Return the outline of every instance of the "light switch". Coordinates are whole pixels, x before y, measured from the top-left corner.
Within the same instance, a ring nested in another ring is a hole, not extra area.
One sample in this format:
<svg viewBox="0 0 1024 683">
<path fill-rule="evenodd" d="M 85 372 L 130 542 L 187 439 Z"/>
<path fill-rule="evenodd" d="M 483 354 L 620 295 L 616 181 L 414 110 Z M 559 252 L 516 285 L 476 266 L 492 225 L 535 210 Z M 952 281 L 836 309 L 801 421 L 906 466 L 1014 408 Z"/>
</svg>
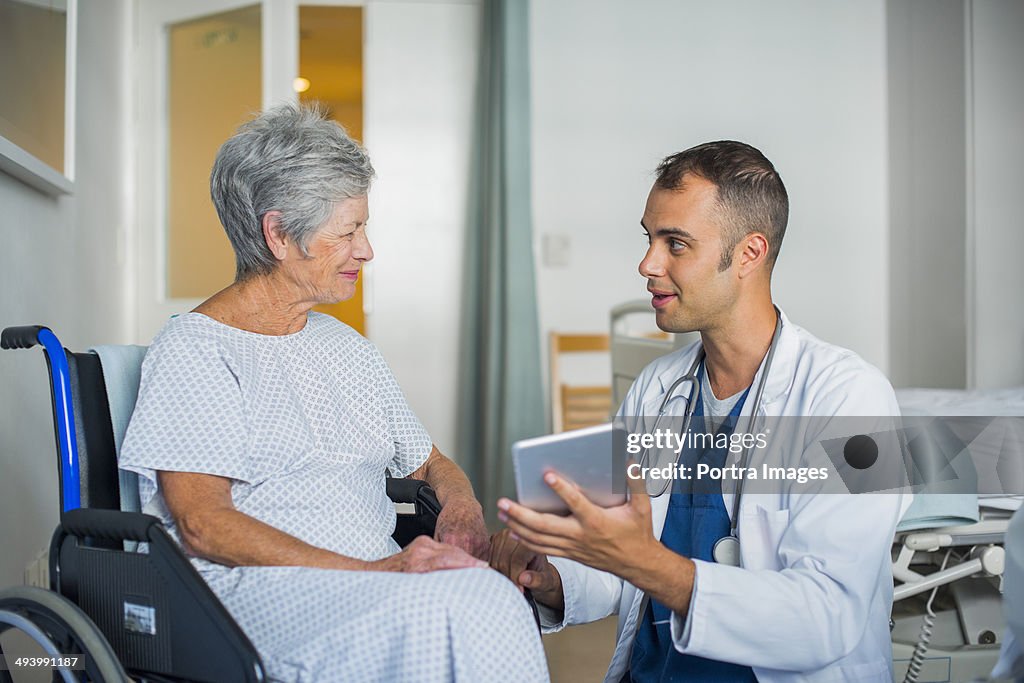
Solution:
<svg viewBox="0 0 1024 683">
<path fill-rule="evenodd" d="M 570 249 L 570 237 L 565 234 L 549 234 L 543 235 L 543 264 L 547 267 L 565 267 L 569 265 Z"/>
</svg>

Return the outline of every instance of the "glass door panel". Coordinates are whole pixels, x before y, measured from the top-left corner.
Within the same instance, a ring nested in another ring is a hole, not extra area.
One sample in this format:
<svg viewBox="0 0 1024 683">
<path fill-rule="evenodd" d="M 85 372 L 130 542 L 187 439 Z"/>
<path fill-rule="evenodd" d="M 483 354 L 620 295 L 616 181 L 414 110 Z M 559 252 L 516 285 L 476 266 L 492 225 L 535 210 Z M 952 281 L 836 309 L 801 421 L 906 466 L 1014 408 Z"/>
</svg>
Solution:
<svg viewBox="0 0 1024 683">
<path fill-rule="evenodd" d="M 168 26 L 167 233 L 166 255 L 167 297 L 173 299 L 204 299 L 231 283 L 235 272 L 234 254 L 210 199 L 209 178 L 213 162 L 220 145 L 245 121 L 261 109 L 261 5 L 252 5 L 198 18 L 173 23 Z"/>
</svg>

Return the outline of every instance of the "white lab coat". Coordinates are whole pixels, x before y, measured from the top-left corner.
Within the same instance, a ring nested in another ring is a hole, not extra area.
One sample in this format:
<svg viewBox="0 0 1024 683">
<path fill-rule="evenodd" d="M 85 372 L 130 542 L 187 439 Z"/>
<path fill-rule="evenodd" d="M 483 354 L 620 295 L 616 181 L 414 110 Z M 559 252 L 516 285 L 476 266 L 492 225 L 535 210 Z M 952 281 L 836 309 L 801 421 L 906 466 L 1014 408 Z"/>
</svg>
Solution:
<svg viewBox="0 0 1024 683">
<path fill-rule="evenodd" d="M 741 541 L 741 568 L 696 560 L 696 580 L 689 615 L 672 614 L 671 631 L 675 647 L 682 653 L 750 665 L 760 682 L 833 681 L 892 681 L 892 661 L 889 622 L 893 592 L 890 549 L 897 523 L 910 502 L 909 494 L 799 495 L 784 493 L 744 493 L 739 510 L 738 534 Z M 769 416 L 895 416 L 899 411 L 892 387 L 882 373 L 850 351 L 824 343 L 782 316 L 783 325 L 759 413 Z M 566 609 L 560 620 L 544 609 L 543 624 L 548 632 L 618 613 L 618 638 L 606 681 L 618 683 L 627 668 L 645 594 L 617 577 L 562 558 L 551 558 L 562 578 Z M 637 377 L 620 410 L 620 416 L 656 415 L 668 386 L 691 367 L 699 346 L 695 344 L 654 361 Z M 669 495 L 652 498 L 653 530 L 659 539 L 664 524 Z M 732 514 L 733 495 L 724 493 L 725 508 Z M 682 400 L 671 403 L 670 414 L 680 413 Z M 748 415 L 754 400 L 748 400 L 743 412 Z"/>
</svg>

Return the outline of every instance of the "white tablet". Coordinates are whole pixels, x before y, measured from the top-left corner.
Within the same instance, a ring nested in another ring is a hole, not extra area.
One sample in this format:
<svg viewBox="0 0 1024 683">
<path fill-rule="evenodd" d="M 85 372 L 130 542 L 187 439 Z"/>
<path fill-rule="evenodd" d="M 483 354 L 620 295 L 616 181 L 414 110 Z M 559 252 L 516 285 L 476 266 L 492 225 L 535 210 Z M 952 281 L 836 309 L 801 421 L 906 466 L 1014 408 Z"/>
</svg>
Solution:
<svg viewBox="0 0 1024 683">
<path fill-rule="evenodd" d="M 599 506 L 610 507 L 623 504 L 625 500 L 624 462 L 614 456 L 614 431 L 612 423 L 519 441 L 513 444 L 512 453 L 518 502 L 534 511 L 567 515 L 569 511 L 563 501 L 543 480 L 544 474 L 551 469 L 579 485 L 588 499 Z"/>
</svg>

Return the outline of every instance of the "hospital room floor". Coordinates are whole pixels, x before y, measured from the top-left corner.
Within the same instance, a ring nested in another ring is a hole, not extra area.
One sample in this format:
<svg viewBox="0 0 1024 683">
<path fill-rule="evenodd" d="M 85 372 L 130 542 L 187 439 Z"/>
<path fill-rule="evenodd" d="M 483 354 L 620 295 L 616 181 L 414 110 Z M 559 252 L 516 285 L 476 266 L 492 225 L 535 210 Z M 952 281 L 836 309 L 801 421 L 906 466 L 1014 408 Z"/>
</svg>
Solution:
<svg viewBox="0 0 1024 683">
<path fill-rule="evenodd" d="M 603 680 L 614 649 L 616 630 L 616 619 L 614 615 L 598 622 L 570 627 L 561 632 L 543 636 L 543 642 L 547 657 L 552 683 L 582 683 L 599 682 Z"/>
</svg>

